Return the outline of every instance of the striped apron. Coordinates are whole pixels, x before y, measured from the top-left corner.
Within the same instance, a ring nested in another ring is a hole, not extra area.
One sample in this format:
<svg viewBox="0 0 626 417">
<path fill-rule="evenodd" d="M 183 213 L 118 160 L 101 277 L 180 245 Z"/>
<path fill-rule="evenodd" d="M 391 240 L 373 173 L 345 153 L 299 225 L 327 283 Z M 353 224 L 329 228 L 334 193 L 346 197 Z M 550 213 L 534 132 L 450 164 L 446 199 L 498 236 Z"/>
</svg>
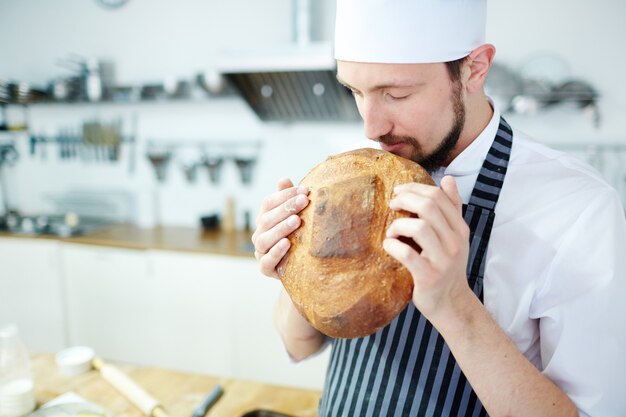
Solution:
<svg viewBox="0 0 626 417">
<path fill-rule="evenodd" d="M 419 312 L 410 302 L 406 309 L 386 327 L 368 337 L 349 339 L 333 339 L 331 356 L 323 393 L 319 408 L 319 417 L 361 416 L 365 417 L 392 416 L 427 416 L 460 417 L 487 416 L 486 412 L 455 360 L 444 340 L 428 321 Z M 470 228 L 470 249 L 467 270 L 469 284 L 482 303 L 483 299 L 483 278 L 487 248 L 495 215 L 495 207 L 506 173 L 512 142 L 512 130 L 505 120 L 501 118 L 498 131 L 480 171 L 468 205 L 463 205 L 463 216 Z"/>
</svg>

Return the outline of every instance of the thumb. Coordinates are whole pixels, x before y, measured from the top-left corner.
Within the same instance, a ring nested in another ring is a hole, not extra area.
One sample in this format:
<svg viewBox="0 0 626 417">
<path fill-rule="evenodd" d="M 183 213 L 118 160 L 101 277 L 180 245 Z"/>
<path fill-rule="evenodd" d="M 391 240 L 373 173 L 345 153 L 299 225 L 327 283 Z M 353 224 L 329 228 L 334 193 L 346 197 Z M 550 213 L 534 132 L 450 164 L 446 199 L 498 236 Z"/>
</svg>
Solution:
<svg viewBox="0 0 626 417">
<path fill-rule="evenodd" d="M 442 178 L 441 183 L 441 188 L 448 197 L 460 213 L 462 210 L 462 202 L 455 179 L 451 176 L 447 175 Z"/>
</svg>

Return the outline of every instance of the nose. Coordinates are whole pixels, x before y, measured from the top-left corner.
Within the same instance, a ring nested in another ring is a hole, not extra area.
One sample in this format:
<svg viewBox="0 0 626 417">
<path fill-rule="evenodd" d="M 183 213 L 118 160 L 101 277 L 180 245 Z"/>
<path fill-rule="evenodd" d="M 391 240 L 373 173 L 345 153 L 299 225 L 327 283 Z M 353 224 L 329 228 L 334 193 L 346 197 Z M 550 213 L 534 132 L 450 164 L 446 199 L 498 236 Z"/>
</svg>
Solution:
<svg viewBox="0 0 626 417">
<path fill-rule="evenodd" d="M 357 100 L 357 106 L 360 114 L 364 122 L 364 128 L 366 137 L 373 140 L 376 140 L 382 136 L 391 132 L 393 125 L 390 119 L 384 110 L 383 106 L 377 103 L 375 99 L 363 98 L 365 99 Z"/>
</svg>

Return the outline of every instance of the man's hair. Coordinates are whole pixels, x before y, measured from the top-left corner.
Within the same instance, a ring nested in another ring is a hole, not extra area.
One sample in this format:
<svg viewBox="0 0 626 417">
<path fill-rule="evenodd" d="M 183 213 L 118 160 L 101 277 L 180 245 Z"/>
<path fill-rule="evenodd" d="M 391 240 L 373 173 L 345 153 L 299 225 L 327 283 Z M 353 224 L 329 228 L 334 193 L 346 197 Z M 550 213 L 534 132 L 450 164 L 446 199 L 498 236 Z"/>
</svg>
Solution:
<svg viewBox="0 0 626 417">
<path fill-rule="evenodd" d="M 464 57 L 453 61 L 445 62 L 447 68 L 450 79 L 454 83 L 459 81 L 461 77 L 461 69 L 463 64 L 468 57 Z"/>
</svg>

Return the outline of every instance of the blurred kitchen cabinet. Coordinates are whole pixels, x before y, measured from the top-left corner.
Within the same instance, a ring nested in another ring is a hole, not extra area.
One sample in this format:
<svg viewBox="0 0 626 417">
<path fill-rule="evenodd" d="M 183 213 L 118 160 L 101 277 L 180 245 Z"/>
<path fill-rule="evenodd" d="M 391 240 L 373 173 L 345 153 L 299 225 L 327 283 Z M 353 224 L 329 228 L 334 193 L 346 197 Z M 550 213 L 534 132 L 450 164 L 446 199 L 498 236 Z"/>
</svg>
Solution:
<svg viewBox="0 0 626 417">
<path fill-rule="evenodd" d="M 318 389 L 322 387 L 328 359 L 328 352 L 296 365 L 289 360 L 272 322 L 273 308 L 281 287 L 279 282 L 259 275 L 257 262 L 251 258 L 154 250 L 138 250 L 86 245 L 43 240 L 10 238 L 0 240 L 0 261 L 3 268 L 0 277 L 0 322 L 13 321 L 19 325 L 27 345 L 33 350 L 54 352 L 68 345 L 88 345 L 95 349 L 98 355 L 111 360 L 284 385 L 290 385 Z"/>
<path fill-rule="evenodd" d="M 257 262 L 250 258 L 162 251 L 151 251 L 150 258 L 157 307 L 154 320 L 159 326 L 156 338 L 157 365 L 162 367 L 285 385 L 290 385 L 321 389 L 327 362 L 327 353 L 297 365 L 291 363 L 273 326 L 272 319 L 273 307 L 280 289 L 279 282 L 259 275 Z"/>
<path fill-rule="evenodd" d="M 282 385 L 290 385 L 315 389 L 322 389 L 329 356 L 329 349 L 316 356 L 295 365 L 289 358 L 273 325 L 273 316 L 274 306 L 281 289 L 280 283 L 276 280 L 268 278 L 260 274 L 257 262 L 253 259 L 242 259 L 233 263 L 230 274 L 236 281 L 236 291 L 233 295 L 232 303 L 236 305 L 234 320 L 234 354 L 237 359 L 234 365 L 234 377 Z"/>
<path fill-rule="evenodd" d="M 16 238 L 0 238 L 0 326 L 9 323 L 17 324 L 24 344 L 32 351 L 47 352 L 55 352 L 66 346 L 63 299 L 59 261 L 59 242 L 51 240 Z"/>
<path fill-rule="evenodd" d="M 232 319 L 234 311 L 241 307 L 234 296 L 237 284 L 230 273 L 234 263 L 229 257 L 162 251 L 150 251 L 150 261 L 157 309 L 152 320 L 159 326 L 155 336 L 155 353 L 158 366 L 168 368 L 221 376 L 231 376 L 233 356 L 232 341 Z"/>
<path fill-rule="evenodd" d="M 107 359 L 144 365 L 153 365 L 156 354 L 155 336 L 157 327 L 155 322 L 154 285 L 148 273 L 148 263 L 145 251 L 72 244 L 64 244 L 62 251 L 62 265 L 64 273 L 67 304 L 69 340 L 72 345 L 87 345 L 95 349 L 97 354 Z"/>
</svg>

